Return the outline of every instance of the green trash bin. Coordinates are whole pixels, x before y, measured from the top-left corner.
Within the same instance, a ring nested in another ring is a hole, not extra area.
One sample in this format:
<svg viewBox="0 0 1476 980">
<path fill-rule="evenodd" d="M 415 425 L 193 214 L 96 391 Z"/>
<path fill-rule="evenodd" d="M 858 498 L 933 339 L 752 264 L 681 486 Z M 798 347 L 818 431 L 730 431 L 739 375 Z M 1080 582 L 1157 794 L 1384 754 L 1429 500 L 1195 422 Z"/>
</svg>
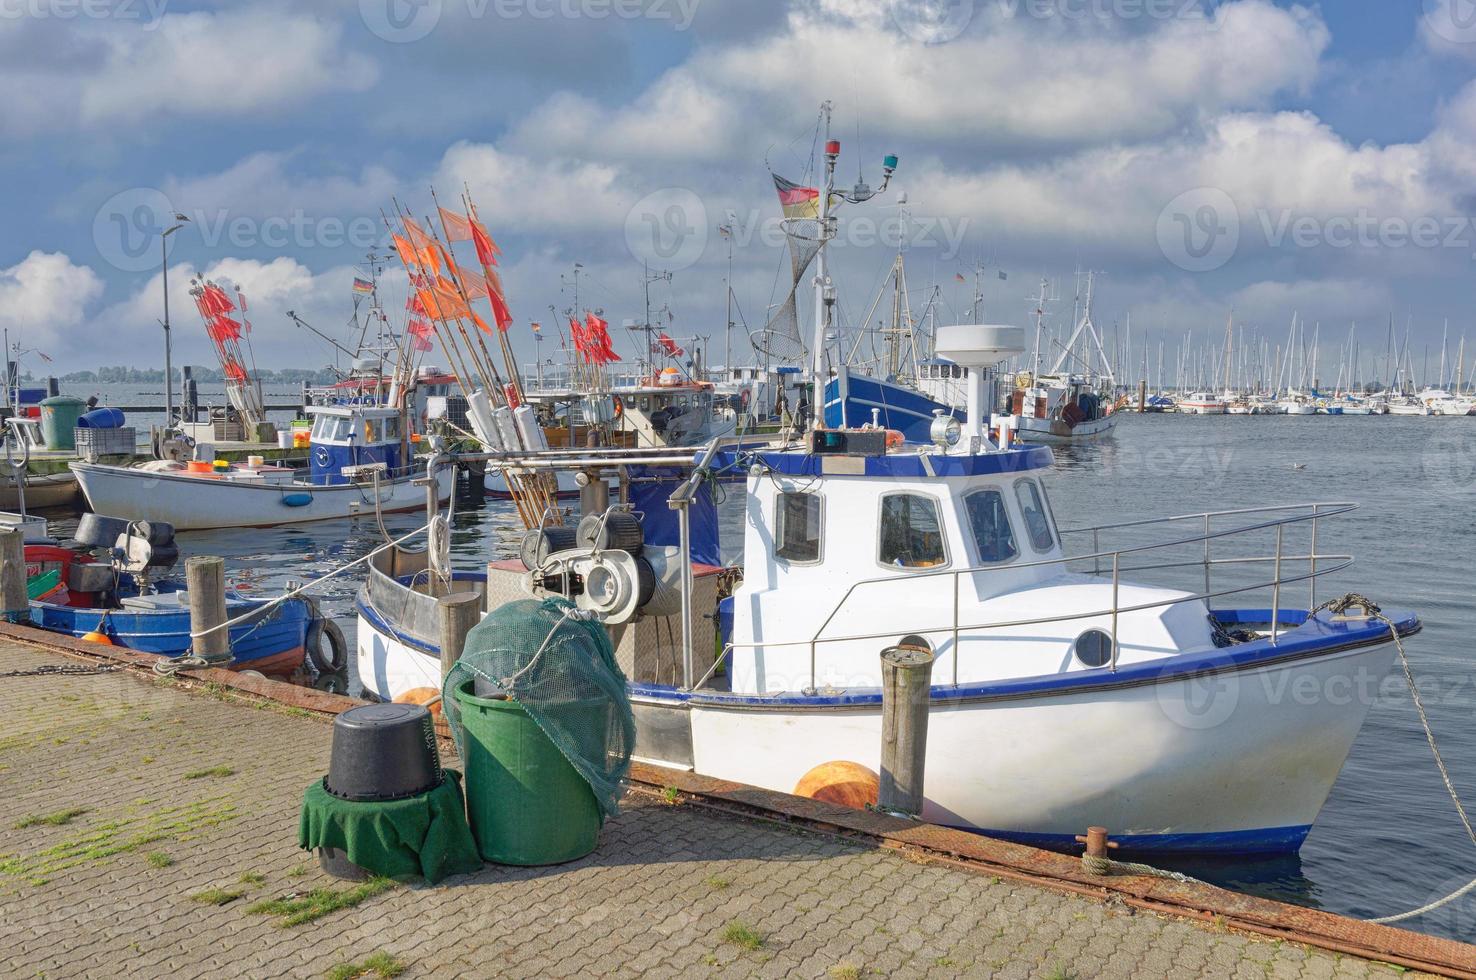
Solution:
<svg viewBox="0 0 1476 980">
<path fill-rule="evenodd" d="M 461 712 L 466 793 L 470 825 L 482 859 L 499 864 L 525 866 L 556 864 L 575 860 L 595 850 L 603 817 L 591 787 L 519 703 L 509 699 L 486 699 L 473 694 L 473 680 L 468 679 L 453 692 Z M 602 703 L 590 708 L 603 712 L 609 709 Z"/>
<path fill-rule="evenodd" d="M 45 399 L 40 403 L 42 436 L 48 449 L 55 450 L 75 450 L 75 429 L 77 421 L 86 410 L 86 403 L 83 399 L 69 395 L 57 395 Z"/>
</svg>

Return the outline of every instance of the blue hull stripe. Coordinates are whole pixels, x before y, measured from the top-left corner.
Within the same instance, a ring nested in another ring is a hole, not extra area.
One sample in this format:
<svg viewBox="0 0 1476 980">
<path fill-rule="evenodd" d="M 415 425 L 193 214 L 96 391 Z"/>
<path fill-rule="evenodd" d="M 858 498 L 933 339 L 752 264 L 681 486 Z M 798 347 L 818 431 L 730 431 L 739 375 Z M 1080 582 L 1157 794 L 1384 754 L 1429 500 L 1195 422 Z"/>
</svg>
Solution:
<svg viewBox="0 0 1476 980">
<path fill-rule="evenodd" d="M 1311 825 L 1220 832 L 1112 835 L 1112 840 L 1119 844 L 1119 852 L 1195 853 L 1250 854 L 1280 854 L 1297 852 L 1311 829 Z M 1051 834 L 954 827 L 984 836 L 1052 850 L 1079 853 L 1082 847 L 1070 834 Z"/>
</svg>

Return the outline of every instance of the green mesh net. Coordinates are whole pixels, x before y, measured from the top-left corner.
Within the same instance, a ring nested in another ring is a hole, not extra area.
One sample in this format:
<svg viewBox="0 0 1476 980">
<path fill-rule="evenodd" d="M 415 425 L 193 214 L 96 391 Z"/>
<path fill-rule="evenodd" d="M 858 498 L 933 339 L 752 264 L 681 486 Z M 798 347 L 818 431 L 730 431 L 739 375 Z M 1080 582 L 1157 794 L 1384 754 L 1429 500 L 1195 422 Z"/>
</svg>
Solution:
<svg viewBox="0 0 1476 980">
<path fill-rule="evenodd" d="M 460 707 L 453 693 L 470 679 L 481 679 L 493 687 L 474 692 L 483 697 L 507 696 L 518 702 L 590 786 L 606 818 L 617 813 L 635 740 L 635 726 L 624 676 L 617 663 L 605 628 L 562 598 L 512 601 L 493 611 L 468 633 L 463 653 L 444 681 L 442 702 L 463 759 L 466 755 Z"/>
</svg>

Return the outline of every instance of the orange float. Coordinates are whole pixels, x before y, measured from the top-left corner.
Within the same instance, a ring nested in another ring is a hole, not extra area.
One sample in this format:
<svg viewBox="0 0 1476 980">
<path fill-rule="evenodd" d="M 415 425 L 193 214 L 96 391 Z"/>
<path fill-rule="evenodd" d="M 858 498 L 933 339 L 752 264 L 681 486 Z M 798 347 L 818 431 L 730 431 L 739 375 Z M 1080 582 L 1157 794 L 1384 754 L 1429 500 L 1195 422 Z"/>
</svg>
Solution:
<svg viewBox="0 0 1476 980">
<path fill-rule="evenodd" d="M 419 687 L 405 691 L 394 698 L 394 703 L 422 705 L 427 706 L 434 719 L 438 721 L 442 718 L 441 690 L 431 687 Z"/>
<path fill-rule="evenodd" d="M 794 791 L 796 795 L 857 809 L 864 809 L 868 804 L 875 805 L 878 799 L 879 779 L 877 774 L 865 766 L 849 761 L 830 761 L 817 766 L 805 773 L 796 785 Z"/>
</svg>

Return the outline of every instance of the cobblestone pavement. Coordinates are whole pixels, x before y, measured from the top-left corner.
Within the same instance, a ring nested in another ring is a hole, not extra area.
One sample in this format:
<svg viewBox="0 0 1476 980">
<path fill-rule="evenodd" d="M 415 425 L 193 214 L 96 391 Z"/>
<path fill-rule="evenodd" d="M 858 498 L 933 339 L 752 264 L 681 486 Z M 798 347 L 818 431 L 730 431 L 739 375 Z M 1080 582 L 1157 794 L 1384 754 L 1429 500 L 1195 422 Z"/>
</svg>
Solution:
<svg viewBox="0 0 1476 980">
<path fill-rule="evenodd" d="M 405 976 L 707 975 L 781 977 L 939 976 L 1064 977 L 1230 976 L 1264 978 L 1393 976 L 1389 967 L 1287 944 L 1269 942 L 970 873 L 908 862 L 897 854 L 632 794 L 591 858 L 550 869 L 488 868 L 433 888 L 401 885 L 301 926 L 251 909 L 256 902 L 316 888 L 352 889 L 328 877 L 294 843 L 302 788 L 326 771 L 329 725 L 302 712 L 246 705 L 124 674 L 0 678 L 0 956 L 5 976 L 313 976 L 384 953 L 405 967 Z M 0 673 L 63 660 L 0 644 Z"/>
</svg>

